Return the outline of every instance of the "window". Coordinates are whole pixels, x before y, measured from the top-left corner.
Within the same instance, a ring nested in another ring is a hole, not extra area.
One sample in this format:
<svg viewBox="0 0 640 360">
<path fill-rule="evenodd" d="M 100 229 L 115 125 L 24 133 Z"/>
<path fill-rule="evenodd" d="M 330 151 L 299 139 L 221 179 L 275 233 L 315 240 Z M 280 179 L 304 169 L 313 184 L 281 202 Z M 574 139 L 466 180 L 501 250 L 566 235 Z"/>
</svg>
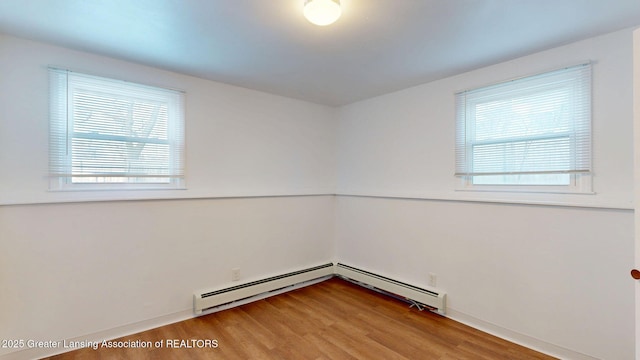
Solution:
<svg viewBox="0 0 640 360">
<path fill-rule="evenodd" d="M 550 191 L 573 192 L 590 192 L 591 153 L 591 64 L 583 64 L 572 67 L 463 92 L 456 93 L 456 175 L 461 178 L 465 188 L 479 190 Z"/>
<path fill-rule="evenodd" d="M 183 188 L 184 118 L 183 93 L 121 81 L 86 75 L 59 69 L 50 69 L 50 190 L 142 189 Z"/>
</svg>

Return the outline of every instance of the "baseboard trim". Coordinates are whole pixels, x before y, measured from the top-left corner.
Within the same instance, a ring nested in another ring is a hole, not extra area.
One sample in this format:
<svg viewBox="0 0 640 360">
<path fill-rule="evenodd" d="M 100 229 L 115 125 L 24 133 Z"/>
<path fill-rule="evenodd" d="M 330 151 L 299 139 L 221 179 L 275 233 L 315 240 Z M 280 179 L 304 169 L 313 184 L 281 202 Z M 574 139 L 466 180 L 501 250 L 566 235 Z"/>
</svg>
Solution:
<svg viewBox="0 0 640 360">
<path fill-rule="evenodd" d="M 192 308 L 182 311 L 118 327 L 90 334 L 63 340 L 66 344 L 76 341 L 85 341 L 98 342 L 107 341 L 160 327 L 189 319 L 194 317 Z M 59 347 L 57 348 L 35 348 L 25 349 L 1 355 L 0 360 L 20 360 L 37 359 L 56 355 L 78 349 Z"/>
<path fill-rule="evenodd" d="M 222 305 L 213 309 L 205 311 L 201 314 L 195 315 L 192 308 L 171 314 L 118 327 L 86 335 L 73 338 L 65 339 L 66 344 L 76 341 L 82 341 L 101 342 L 105 340 L 109 341 L 115 339 L 154 329 L 163 326 L 221 311 L 294 290 L 321 282 L 331 278 L 334 275 L 330 275 L 316 279 L 296 284 L 285 288 L 262 294 L 228 304 Z M 74 348 L 31 348 L 0 355 L 0 360 L 24 360 L 37 359 L 56 355 L 75 350 Z"/>
<path fill-rule="evenodd" d="M 98 342 L 107 341 L 153 329 L 197 317 L 225 310 L 301 288 L 308 286 L 330 279 L 334 275 L 330 275 L 297 284 L 278 290 L 257 295 L 252 297 L 227 304 L 205 311 L 199 315 L 195 315 L 192 308 L 178 312 L 102 331 L 82 336 L 66 339 L 66 343 L 77 341 L 87 341 Z M 447 306 L 446 317 L 479 330 L 506 340 L 540 352 L 561 359 L 586 360 L 598 360 L 597 358 L 549 343 L 545 341 L 504 328 L 477 318 Z M 23 360 L 48 357 L 75 350 L 71 348 L 31 348 L 0 355 L 0 360 Z"/>
<path fill-rule="evenodd" d="M 551 356 L 561 359 L 584 360 L 599 360 L 597 358 L 572 350 L 526 335 L 502 327 L 479 319 L 472 316 L 448 307 L 446 317 L 476 329 L 514 343 Z"/>
</svg>

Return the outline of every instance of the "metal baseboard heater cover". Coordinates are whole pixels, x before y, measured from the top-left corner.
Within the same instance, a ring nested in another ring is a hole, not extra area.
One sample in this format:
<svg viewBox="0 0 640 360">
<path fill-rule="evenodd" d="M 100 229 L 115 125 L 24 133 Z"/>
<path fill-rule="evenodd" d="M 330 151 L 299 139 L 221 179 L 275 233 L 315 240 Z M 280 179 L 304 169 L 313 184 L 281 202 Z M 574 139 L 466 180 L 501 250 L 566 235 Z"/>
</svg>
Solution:
<svg viewBox="0 0 640 360">
<path fill-rule="evenodd" d="M 286 287 L 332 275 L 334 274 L 334 266 L 331 262 L 323 265 L 272 277 L 222 289 L 197 293 L 194 294 L 194 310 L 195 314 L 200 314 L 204 311 L 212 308 L 236 301 L 252 297 L 261 294 L 281 289 Z"/>
<path fill-rule="evenodd" d="M 328 276 L 340 276 L 379 290 L 410 300 L 415 303 L 425 306 L 443 315 L 445 314 L 446 296 L 444 292 L 431 288 L 422 288 L 340 263 L 336 264 L 328 263 L 314 267 L 221 289 L 194 293 L 194 312 L 198 315 L 206 311 L 226 304 L 282 289 L 287 287 Z"/>
<path fill-rule="evenodd" d="M 335 274 L 373 287 L 409 300 L 434 310 L 444 316 L 446 305 L 446 293 L 434 288 L 425 288 L 419 287 L 363 270 L 339 263 L 335 266 Z"/>
</svg>

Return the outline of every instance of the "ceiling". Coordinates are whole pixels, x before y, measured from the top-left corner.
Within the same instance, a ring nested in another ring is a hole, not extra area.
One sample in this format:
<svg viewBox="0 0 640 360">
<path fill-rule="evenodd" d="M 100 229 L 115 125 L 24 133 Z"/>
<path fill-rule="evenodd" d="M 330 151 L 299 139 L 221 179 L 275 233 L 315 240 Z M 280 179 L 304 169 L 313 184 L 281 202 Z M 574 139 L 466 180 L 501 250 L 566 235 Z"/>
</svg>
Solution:
<svg viewBox="0 0 640 360">
<path fill-rule="evenodd" d="M 321 27 L 310 24 L 302 16 L 303 0 L 0 0 L 0 33 L 46 42 L 235 85 L 327 105 L 338 106 L 460 73 L 608 32 L 640 25 L 640 0 L 342 0 L 343 16 L 333 25 Z"/>
</svg>

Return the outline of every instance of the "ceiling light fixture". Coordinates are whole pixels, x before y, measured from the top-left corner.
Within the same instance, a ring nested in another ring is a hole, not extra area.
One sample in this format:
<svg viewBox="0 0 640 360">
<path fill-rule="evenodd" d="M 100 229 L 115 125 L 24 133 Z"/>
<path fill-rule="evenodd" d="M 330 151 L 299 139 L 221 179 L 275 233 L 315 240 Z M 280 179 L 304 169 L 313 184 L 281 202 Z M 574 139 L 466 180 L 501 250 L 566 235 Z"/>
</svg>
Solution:
<svg viewBox="0 0 640 360">
<path fill-rule="evenodd" d="M 341 8 L 339 0 L 305 0 L 303 13 L 307 20 L 316 25 L 325 26 L 334 23 L 341 15 Z"/>
</svg>

